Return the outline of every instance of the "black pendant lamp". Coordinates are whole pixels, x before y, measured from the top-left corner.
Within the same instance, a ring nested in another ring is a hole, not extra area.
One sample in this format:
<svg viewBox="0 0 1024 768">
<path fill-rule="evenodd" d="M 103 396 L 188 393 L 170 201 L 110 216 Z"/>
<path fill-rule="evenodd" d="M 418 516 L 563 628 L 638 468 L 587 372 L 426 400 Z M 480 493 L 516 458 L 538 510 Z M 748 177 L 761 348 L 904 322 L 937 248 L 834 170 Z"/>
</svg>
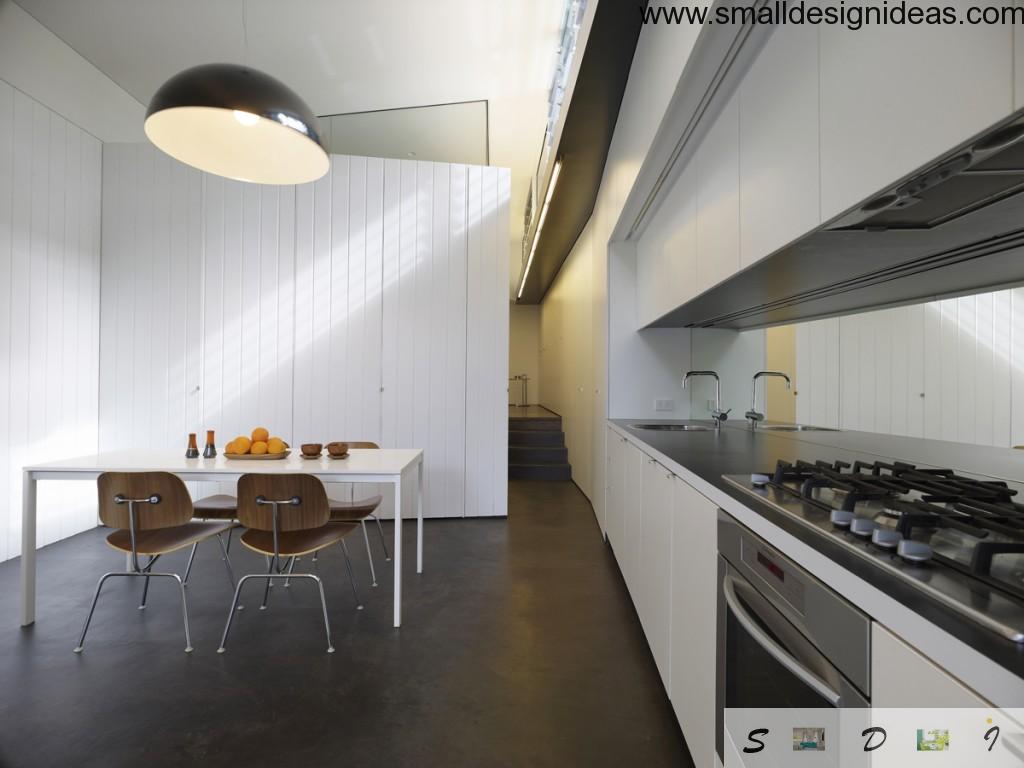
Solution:
<svg viewBox="0 0 1024 768">
<path fill-rule="evenodd" d="M 324 175 L 329 167 L 329 159 L 320 134 L 317 118 L 297 94 L 275 78 L 246 66 L 234 64 L 206 64 L 184 70 L 164 83 L 153 96 L 146 114 L 145 133 L 154 144 L 175 159 L 204 171 L 236 180 L 266 184 L 291 185 L 313 181 Z"/>
</svg>

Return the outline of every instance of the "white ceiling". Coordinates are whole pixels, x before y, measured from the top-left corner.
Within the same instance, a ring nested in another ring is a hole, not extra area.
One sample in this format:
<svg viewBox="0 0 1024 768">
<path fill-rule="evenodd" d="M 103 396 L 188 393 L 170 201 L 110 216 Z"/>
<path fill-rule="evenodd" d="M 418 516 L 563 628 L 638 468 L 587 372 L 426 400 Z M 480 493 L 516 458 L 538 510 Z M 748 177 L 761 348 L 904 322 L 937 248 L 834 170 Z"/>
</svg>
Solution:
<svg viewBox="0 0 1024 768">
<path fill-rule="evenodd" d="M 541 147 L 547 111 L 547 97 L 555 63 L 564 0 L 16 0 L 28 12 L 143 104 L 168 77 L 189 66 L 216 61 L 245 62 L 278 78 L 298 92 L 318 115 L 487 99 L 489 106 L 491 164 L 512 168 L 512 243 L 520 241 L 525 198 Z M 519 257 L 516 245 L 512 255 L 512 279 L 517 278 Z"/>
</svg>

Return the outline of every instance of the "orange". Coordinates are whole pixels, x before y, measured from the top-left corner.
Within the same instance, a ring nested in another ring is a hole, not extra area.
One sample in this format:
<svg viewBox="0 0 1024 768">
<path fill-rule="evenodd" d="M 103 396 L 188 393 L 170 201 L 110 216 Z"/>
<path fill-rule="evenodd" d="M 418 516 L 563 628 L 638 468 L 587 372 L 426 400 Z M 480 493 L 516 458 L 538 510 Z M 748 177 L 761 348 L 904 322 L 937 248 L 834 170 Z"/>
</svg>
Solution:
<svg viewBox="0 0 1024 768">
<path fill-rule="evenodd" d="M 245 454 L 250 451 L 251 441 L 246 436 L 237 436 L 232 442 L 234 449 L 232 452 L 236 454 Z"/>
<path fill-rule="evenodd" d="M 267 442 L 261 441 L 254 441 L 251 446 L 251 455 L 263 455 L 268 453 L 268 446 Z"/>
<path fill-rule="evenodd" d="M 234 445 L 235 445 L 233 440 L 226 444 L 224 449 L 226 453 L 231 454 L 235 454 L 236 452 Z"/>
<path fill-rule="evenodd" d="M 267 443 L 268 454 L 279 454 L 285 452 L 285 444 L 279 437 L 271 437 Z"/>
<path fill-rule="evenodd" d="M 253 430 L 251 435 L 252 439 L 252 442 L 267 442 L 269 438 L 269 432 L 266 428 L 258 427 Z"/>
</svg>

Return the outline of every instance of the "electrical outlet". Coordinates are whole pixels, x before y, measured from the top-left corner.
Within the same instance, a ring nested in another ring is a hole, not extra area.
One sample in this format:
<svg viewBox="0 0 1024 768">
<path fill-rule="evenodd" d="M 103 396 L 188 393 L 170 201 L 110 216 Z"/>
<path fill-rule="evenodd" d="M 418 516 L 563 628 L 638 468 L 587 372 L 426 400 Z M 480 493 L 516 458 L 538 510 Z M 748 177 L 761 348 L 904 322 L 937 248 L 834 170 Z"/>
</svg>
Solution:
<svg viewBox="0 0 1024 768">
<path fill-rule="evenodd" d="M 656 399 L 654 402 L 655 411 L 664 412 L 673 411 L 675 407 L 674 400 L 670 399 Z"/>
</svg>

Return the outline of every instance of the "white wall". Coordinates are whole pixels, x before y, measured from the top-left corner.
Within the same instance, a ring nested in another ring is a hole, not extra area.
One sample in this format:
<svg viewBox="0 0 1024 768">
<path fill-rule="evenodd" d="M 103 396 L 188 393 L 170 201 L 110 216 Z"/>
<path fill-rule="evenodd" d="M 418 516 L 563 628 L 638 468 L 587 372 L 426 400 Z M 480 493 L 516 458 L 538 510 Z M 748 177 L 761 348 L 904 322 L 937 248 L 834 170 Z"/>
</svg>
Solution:
<svg viewBox="0 0 1024 768">
<path fill-rule="evenodd" d="M 1020 288 L 804 323 L 796 326 L 797 392 L 798 421 L 848 429 L 1005 447 L 1024 444 L 1024 290 Z"/>
<path fill-rule="evenodd" d="M 426 513 L 432 516 L 503 515 L 506 509 L 507 265 L 509 173 L 502 169 L 332 155 L 332 171 L 317 183 L 295 187 L 261 187 L 228 181 L 184 167 L 147 145 L 107 145 L 104 158 L 103 303 L 101 359 L 100 447 L 184 447 L 187 432 L 216 429 L 219 445 L 261 424 L 291 443 L 369 440 L 388 446 L 416 446 L 426 450 Z"/>
<path fill-rule="evenodd" d="M 98 139 L 0 79 L 0 561 L 20 554 L 22 467 L 30 463 L 95 452 L 97 442 L 97 408 L 100 239 L 101 148 Z M 96 525 L 94 491 L 77 483 L 44 483 L 39 490 L 38 542 L 40 546 Z M 0 47 L 2 51 L 8 10 L 0 7 Z"/>
<path fill-rule="evenodd" d="M 587 426 L 566 435 L 576 482 L 593 503 L 599 517 L 603 515 L 605 474 L 605 421 L 609 414 L 644 417 L 653 407 L 653 397 L 676 397 L 679 407 L 671 416 L 684 417 L 688 409 L 679 399 L 678 379 L 689 363 L 689 331 L 676 329 L 635 332 L 636 302 L 608 306 L 608 284 L 624 279 L 636 280 L 627 271 L 635 268 L 635 250 L 630 243 L 622 246 L 633 255 L 609 254 L 609 238 L 688 58 L 699 29 L 682 25 L 647 25 L 642 28 L 618 116 L 593 215 L 541 305 L 543 348 L 550 337 L 543 328 L 573 328 L 572 335 L 562 343 L 575 353 L 559 356 L 545 352 L 541 359 L 542 394 L 545 401 L 556 402 L 548 387 L 557 382 L 558 391 L 583 395 L 583 410 L 589 413 Z M 568 327 L 560 320 L 568 303 L 580 312 L 579 319 Z M 609 372 L 608 353 L 629 351 L 633 358 L 616 357 L 616 366 Z M 634 319 L 633 326 L 622 326 L 626 316 Z"/>
<path fill-rule="evenodd" d="M 528 404 L 540 403 L 539 388 L 541 383 L 540 368 L 540 308 L 536 305 L 522 305 L 510 304 L 509 376 L 524 375 L 528 376 L 527 391 Z M 522 404 L 521 385 L 517 382 L 510 382 L 509 403 Z"/>
<path fill-rule="evenodd" d="M 145 110 L 141 104 L 11 0 L 0 0 L 0 78 L 71 122 L 81 129 L 106 142 L 144 141 L 143 123 Z"/>
</svg>

